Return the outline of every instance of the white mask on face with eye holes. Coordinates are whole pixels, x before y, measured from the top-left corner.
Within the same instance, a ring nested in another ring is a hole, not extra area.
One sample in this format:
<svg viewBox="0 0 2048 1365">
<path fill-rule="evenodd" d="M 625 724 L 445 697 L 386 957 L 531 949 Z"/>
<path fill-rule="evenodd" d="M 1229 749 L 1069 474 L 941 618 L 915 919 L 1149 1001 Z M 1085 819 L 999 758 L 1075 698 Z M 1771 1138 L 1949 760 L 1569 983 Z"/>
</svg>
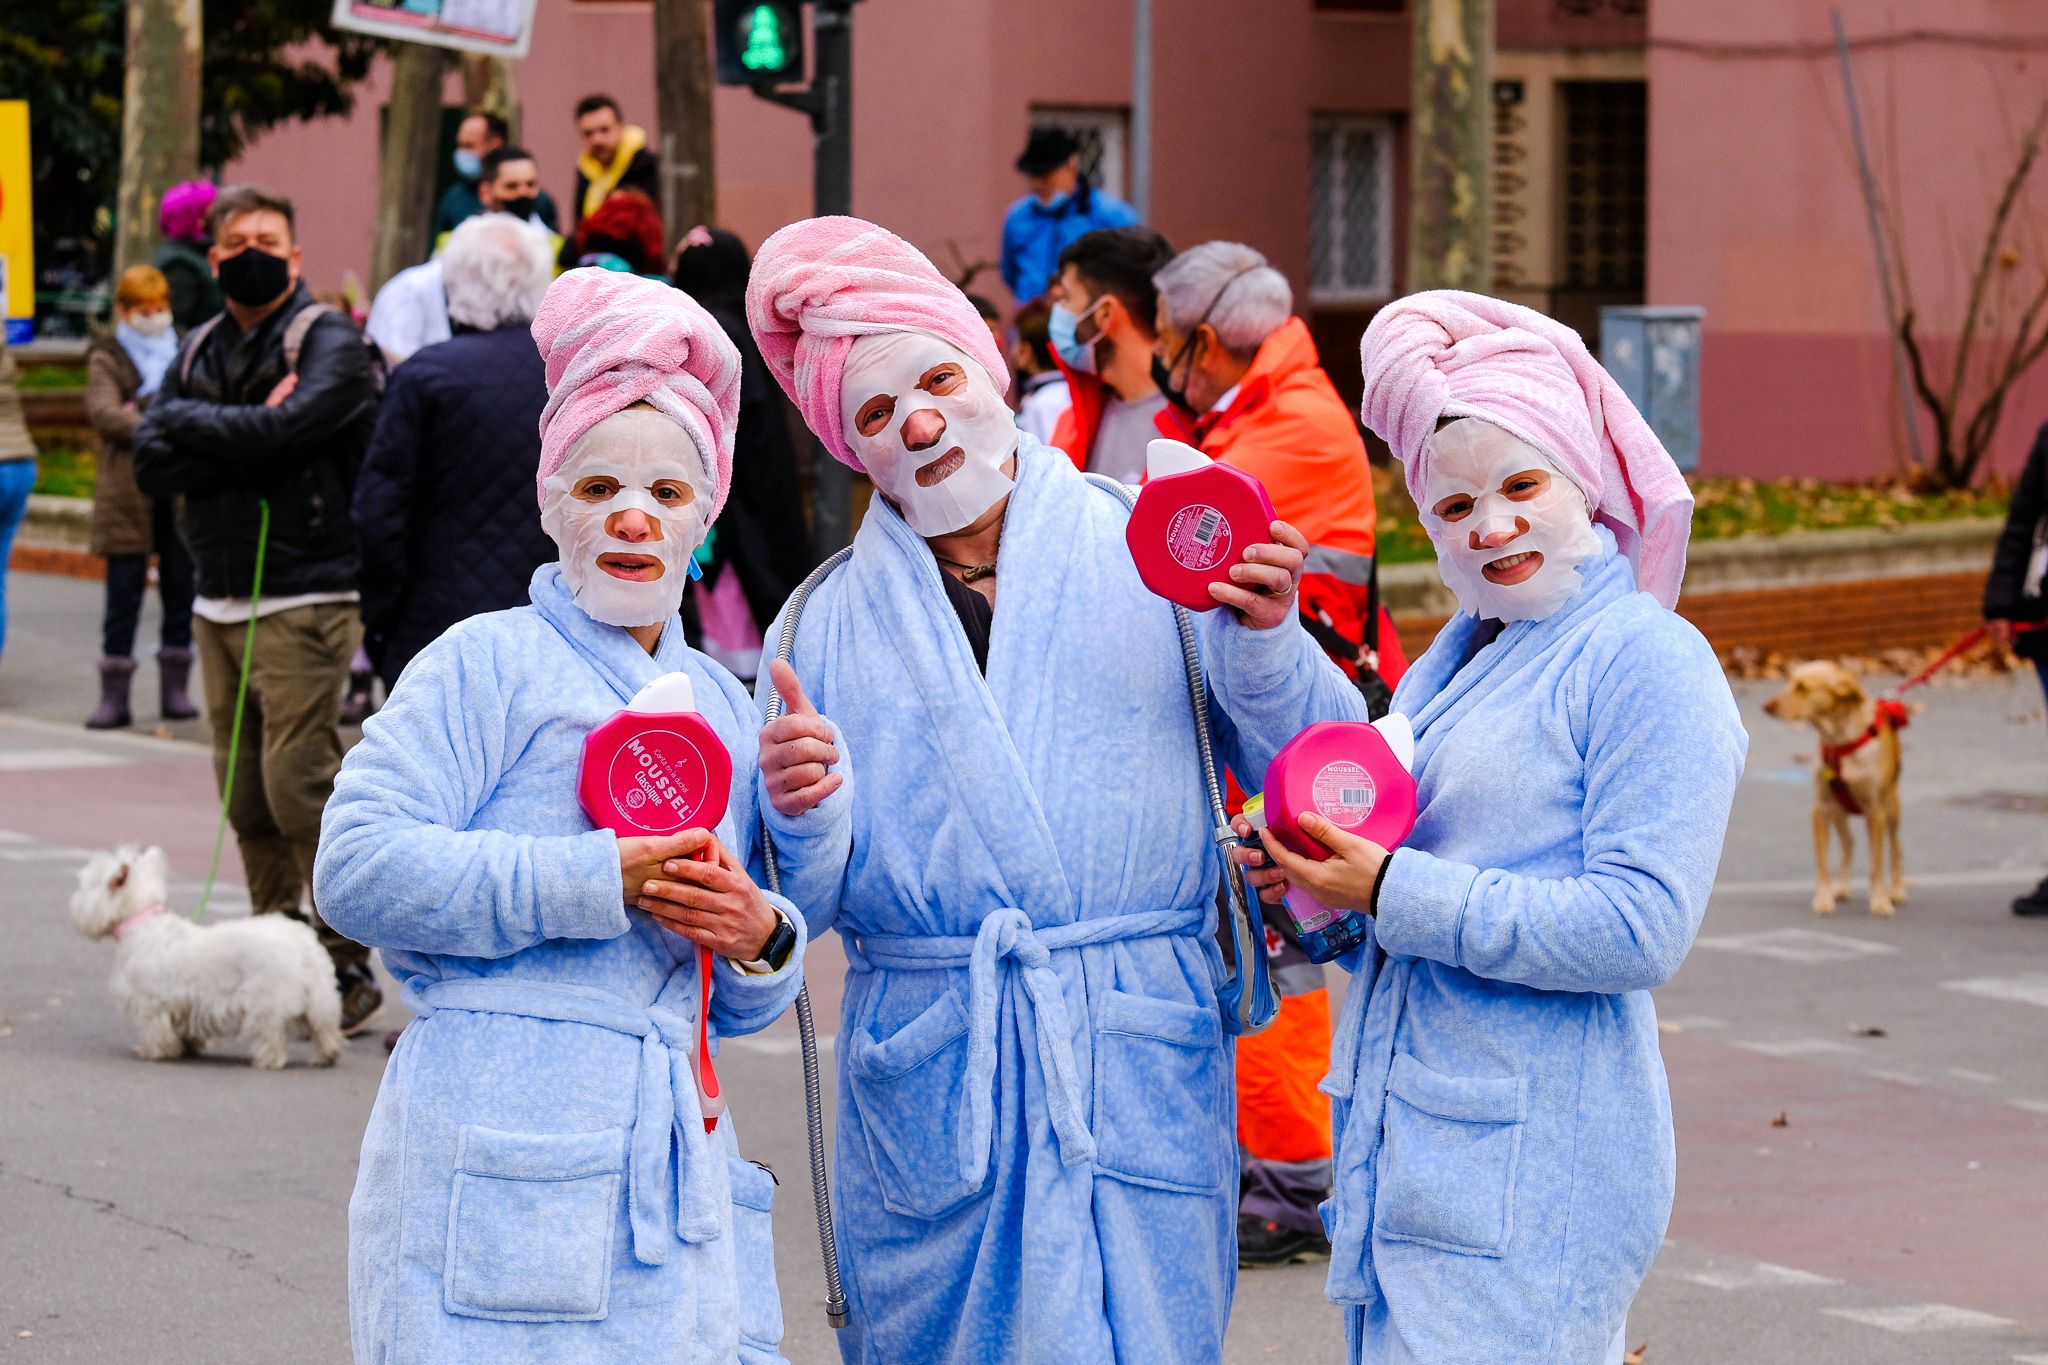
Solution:
<svg viewBox="0 0 2048 1365">
<path fill-rule="evenodd" d="M 1432 436 L 1419 517 L 1437 552 L 1441 576 L 1464 611 L 1481 619 L 1508 622 L 1546 618 L 1576 594 L 1583 582 L 1577 568 L 1603 548 L 1592 527 L 1586 496 L 1576 483 L 1541 451 L 1502 428 L 1479 418 L 1458 418 Z"/>
<path fill-rule="evenodd" d="M 844 441 L 908 524 L 921 537 L 944 535 L 969 527 L 1013 489 L 1013 480 L 1002 468 L 1018 446 L 1015 419 L 988 374 L 956 346 L 924 333 L 892 332 L 866 335 L 853 342 L 841 382 Z"/>
<path fill-rule="evenodd" d="M 712 485 L 699 452 L 682 426 L 656 410 L 635 408 L 599 420 L 571 449 L 560 469 L 546 479 L 542 527 L 558 546 L 562 575 L 579 607 L 600 623 L 624 627 L 653 625 L 675 615 L 681 604 L 690 559 L 707 534 Z"/>
</svg>

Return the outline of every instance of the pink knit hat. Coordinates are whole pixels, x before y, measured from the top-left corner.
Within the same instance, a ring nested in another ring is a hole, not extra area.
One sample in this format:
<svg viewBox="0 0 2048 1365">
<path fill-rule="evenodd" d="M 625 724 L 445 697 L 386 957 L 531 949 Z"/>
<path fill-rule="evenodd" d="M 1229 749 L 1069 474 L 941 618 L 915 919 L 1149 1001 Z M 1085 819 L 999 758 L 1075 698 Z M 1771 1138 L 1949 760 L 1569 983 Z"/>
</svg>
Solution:
<svg viewBox="0 0 2048 1365">
<path fill-rule="evenodd" d="M 740 388 L 740 354 L 714 318 L 689 296 L 663 283 L 594 266 L 566 271 L 550 285 L 530 328 L 544 362 L 549 397 L 538 424 L 542 445 L 536 490 L 545 506 L 547 477 L 558 471 L 575 443 L 601 420 L 643 401 L 679 423 L 699 450 L 715 483 L 709 517 L 716 518 L 729 491 Z"/>
<path fill-rule="evenodd" d="M 1008 389 L 1009 371 L 987 325 L 959 290 L 910 244 L 884 228 L 854 217 L 819 217 L 789 225 L 768 238 L 755 258 L 747 294 L 747 320 L 768 367 L 825 447 L 844 464 L 866 472 L 846 444 L 842 430 L 841 393 L 848 351 L 859 336 L 891 332 L 923 332 L 952 344 L 980 364 L 1001 392 Z"/>
<path fill-rule="evenodd" d="M 170 239 L 201 243 L 208 239 L 207 218 L 217 194 L 217 187 L 210 181 L 195 180 L 173 184 L 165 192 L 159 206 L 159 225 L 162 235 Z"/>
<path fill-rule="evenodd" d="M 1413 294 L 1379 311 L 1360 342 L 1364 381 L 1361 417 L 1402 462 L 1409 492 L 1422 502 L 1430 440 L 1441 417 L 1477 417 L 1493 423 L 1540 450 L 1574 479 L 1635 567 L 1638 585 L 1669 608 L 1675 605 L 1683 575 L 1693 499 L 1685 479 L 1650 427 L 1572 329 L 1528 308 L 1478 294 L 1443 290 Z"/>
</svg>

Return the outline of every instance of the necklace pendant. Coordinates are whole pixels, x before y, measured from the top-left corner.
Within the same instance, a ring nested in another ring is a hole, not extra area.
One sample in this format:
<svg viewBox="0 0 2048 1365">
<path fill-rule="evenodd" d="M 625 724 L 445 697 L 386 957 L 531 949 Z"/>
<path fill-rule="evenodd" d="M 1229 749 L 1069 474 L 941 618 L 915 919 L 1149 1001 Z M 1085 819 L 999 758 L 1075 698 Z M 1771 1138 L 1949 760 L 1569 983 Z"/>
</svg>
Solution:
<svg viewBox="0 0 2048 1365">
<path fill-rule="evenodd" d="M 990 563 L 963 567 L 962 582 L 972 584 L 984 578 L 994 577 L 996 572 L 996 566 Z"/>
</svg>

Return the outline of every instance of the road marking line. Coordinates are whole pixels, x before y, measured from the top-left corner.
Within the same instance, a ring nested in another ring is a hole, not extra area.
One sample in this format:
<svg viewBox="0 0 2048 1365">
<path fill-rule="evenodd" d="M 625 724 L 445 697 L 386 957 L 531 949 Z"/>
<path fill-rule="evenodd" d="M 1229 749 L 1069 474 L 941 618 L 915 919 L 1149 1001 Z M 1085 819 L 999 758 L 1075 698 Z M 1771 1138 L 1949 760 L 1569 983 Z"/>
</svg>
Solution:
<svg viewBox="0 0 2048 1365">
<path fill-rule="evenodd" d="M 2048 1365 L 2048 1354 L 2032 1354 L 2028 1355 L 2017 1355 L 2011 1358 L 2019 1365 Z"/>
<path fill-rule="evenodd" d="M 2015 1326 L 2010 1320 L 1988 1314 L 1941 1304 L 1920 1304 L 1873 1308 L 1829 1308 L 1822 1310 L 1825 1314 L 1899 1333 L 1917 1333 L 1959 1330 L 1989 1330 Z"/>
<path fill-rule="evenodd" d="M 46 771 L 124 765 L 134 760 L 92 749 L 73 748 L 53 748 L 49 749 L 0 750 L 0 771 Z"/>
<path fill-rule="evenodd" d="M 2008 978 L 1982 978 L 1953 981 L 1941 983 L 1943 988 L 1995 1000 L 2033 1005 L 2048 1008 L 2048 973 L 2028 973 Z"/>
<path fill-rule="evenodd" d="M 1704 936 L 1697 940 L 1698 946 L 1707 947 L 1805 965 L 1854 961 L 1876 956 L 1896 954 L 1900 949 L 1893 945 L 1809 929 L 1790 927 L 1747 934 Z"/>
<path fill-rule="evenodd" d="M 1866 1075 L 1880 1080 L 1917 1087 L 1925 1084 L 1925 1079 L 1908 1072 L 1872 1068 L 1865 1071 Z"/>
<path fill-rule="evenodd" d="M 2010 1099 L 2008 1103 L 2029 1112 L 2039 1114 L 2048 1115 L 2048 1101 L 2029 1099 Z"/>
<path fill-rule="evenodd" d="M 1956 887 L 2000 886 L 2037 879 L 2039 870 L 2030 865 L 2026 867 L 1964 869 L 1955 871 L 1913 875 L 1908 878 L 1908 890 Z M 1798 894 L 1810 899 L 1815 885 L 1813 876 L 1789 879 L 1721 882 L 1714 885 L 1713 894 L 1734 896 Z M 1857 891 L 1867 890 L 1867 883 L 1857 882 Z"/>
<path fill-rule="evenodd" d="M 2001 1078 L 1991 1073 L 1964 1067 L 1947 1067 L 1947 1073 L 1951 1076 L 1966 1081 L 1984 1084 L 1997 1084 Z"/>
<path fill-rule="evenodd" d="M 1748 1267 L 1721 1271 L 1706 1271 L 1682 1273 L 1679 1278 L 1704 1286 L 1727 1291 L 1777 1287 L 1833 1286 L 1841 1282 L 1820 1275 L 1770 1263 L 1757 1262 Z"/>
<path fill-rule="evenodd" d="M 1696 1015 L 1685 1015 L 1666 1018 L 1661 1020 L 1678 1032 L 1722 1029 L 1729 1027 L 1726 1021 L 1712 1016 Z"/>
<path fill-rule="evenodd" d="M 1831 1039 L 1806 1038 L 1776 1042 L 1738 1041 L 1735 1046 L 1775 1058 L 1787 1058 L 1818 1055 L 1857 1054 L 1858 1048 Z"/>
<path fill-rule="evenodd" d="M 139 734 L 111 732 L 96 732 L 92 742 L 152 751 L 159 755 L 194 756 L 210 753 L 210 743 L 174 738 L 160 739 Z M 0 729 L 19 728 L 71 739 L 76 738 L 76 726 L 17 715 L 0 715 Z"/>
</svg>

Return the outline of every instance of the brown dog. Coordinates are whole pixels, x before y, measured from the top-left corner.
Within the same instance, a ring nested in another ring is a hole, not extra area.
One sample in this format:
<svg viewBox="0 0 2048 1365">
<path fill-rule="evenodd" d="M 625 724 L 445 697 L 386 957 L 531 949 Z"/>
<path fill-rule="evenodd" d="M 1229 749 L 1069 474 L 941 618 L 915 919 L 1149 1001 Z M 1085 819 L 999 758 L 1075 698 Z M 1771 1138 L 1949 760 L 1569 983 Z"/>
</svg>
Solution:
<svg viewBox="0 0 2048 1365">
<path fill-rule="evenodd" d="M 1852 673 L 1835 663 L 1818 660 L 1793 667 L 1786 689 L 1766 702 L 1765 711 L 1777 720 L 1810 722 L 1821 738 L 1821 760 L 1816 782 L 1812 822 L 1818 881 L 1811 909 L 1820 914 L 1831 914 L 1837 903 L 1848 898 L 1853 845 L 1851 821 L 1857 814 L 1866 818 L 1871 852 L 1870 912 L 1888 917 L 1907 895 L 1902 865 L 1898 782 L 1901 763 L 1898 732 L 1908 715 L 1901 703 L 1871 699 Z M 1838 837 L 1843 851 L 1839 872 L 1831 876 L 1828 853 L 1830 829 Z M 1885 849 L 1889 848 L 1890 880 L 1884 878 Z"/>
</svg>

